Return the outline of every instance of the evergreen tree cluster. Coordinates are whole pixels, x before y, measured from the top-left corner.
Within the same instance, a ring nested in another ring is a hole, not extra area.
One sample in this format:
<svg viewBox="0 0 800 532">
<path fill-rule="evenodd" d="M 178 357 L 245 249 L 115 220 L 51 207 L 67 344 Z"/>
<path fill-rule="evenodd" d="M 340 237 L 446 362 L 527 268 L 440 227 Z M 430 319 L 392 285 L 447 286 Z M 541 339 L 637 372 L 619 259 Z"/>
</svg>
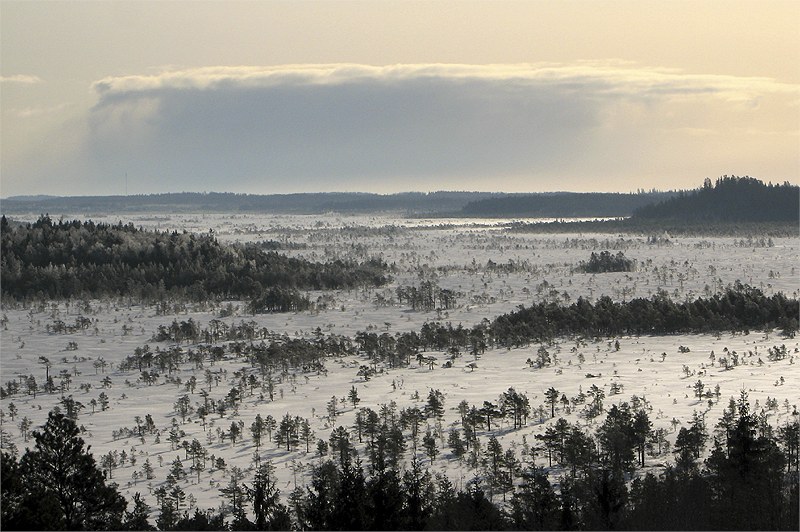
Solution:
<svg viewBox="0 0 800 532">
<path fill-rule="evenodd" d="M 411 305 L 412 310 L 417 310 L 430 311 L 435 309 L 448 310 L 455 307 L 458 298 L 464 295 L 449 289 L 442 289 L 435 282 L 429 281 L 423 281 L 417 286 L 397 286 L 396 293 L 398 300 L 401 304 L 405 302 Z"/>
<path fill-rule="evenodd" d="M 197 300 L 270 297 L 261 293 L 275 287 L 286 289 L 331 289 L 381 285 L 388 282 L 385 263 L 375 259 L 362 262 L 337 260 L 326 263 L 317 263 L 261 250 L 255 245 L 234 246 L 221 244 L 211 235 L 146 231 L 127 224 L 110 225 L 88 221 L 55 222 L 44 215 L 32 224 L 12 225 L 4 217 L 0 218 L 0 241 L 2 297 L 20 299 L 36 297 L 52 299 L 127 295 L 151 302 L 173 295 Z"/>
<path fill-rule="evenodd" d="M 666 234 L 673 236 L 728 236 L 751 239 L 756 235 L 760 237 L 773 237 L 796 238 L 799 234 L 797 221 L 735 221 L 707 220 L 699 221 L 694 219 L 672 218 L 667 219 L 655 218 L 631 217 L 602 220 L 535 222 L 510 222 L 506 226 L 510 232 L 547 234 L 604 233 L 620 233 L 648 235 L 655 240 Z"/>
<path fill-rule="evenodd" d="M 540 303 L 497 317 L 491 325 L 492 336 L 498 344 L 506 346 L 521 346 L 536 341 L 541 342 L 555 337 L 573 335 L 602 336 L 717 332 L 722 330 L 739 331 L 782 328 L 785 334 L 792 335 L 797 329 L 800 310 L 797 299 L 791 299 L 780 293 L 767 298 L 759 289 L 737 283 L 720 294 L 685 302 L 676 303 L 662 292 L 648 299 L 637 298 L 627 302 L 615 302 L 607 296 L 602 296 L 593 304 L 582 297 L 567 307 L 553 303 Z"/>
<path fill-rule="evenodd" d="M 578 269 L 585 273 L 629 272 L 633 271 L 635 265 L 634 261 L 625 257 L 622 251 L 618 252 L 615 256 L 608 251 L 603 251 L 599 254 L 592 252 L 588 262 L 581 261 Z"/>
<path fill-rule="evenodd" d="M 278 286 L 274 286 L 265 290 L 259 295 L 252 298 L 247 308 L 253 313 L 295 312 L 308 310 L 312 307 L 312 303 L 308 297 L 301 294 L 297 289 L 291 288 L 285 288 Z"/>
</svg>

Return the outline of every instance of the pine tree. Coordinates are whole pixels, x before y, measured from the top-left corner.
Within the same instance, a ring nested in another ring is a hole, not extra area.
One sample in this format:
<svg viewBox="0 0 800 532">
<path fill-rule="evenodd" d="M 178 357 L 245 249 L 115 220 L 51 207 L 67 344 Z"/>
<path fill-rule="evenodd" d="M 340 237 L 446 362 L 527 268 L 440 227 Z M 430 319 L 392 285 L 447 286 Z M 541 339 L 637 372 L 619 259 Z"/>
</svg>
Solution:
<svg viewBox="0 0 800 532">
<path fill-rule="evenodd" d="M 430 389 L 425 410 L 427 417 L 434 417 L 439 420 L 444 416 L 444 394 L 439 390 Z"/>
<path fill-rule="evenodd" d="M 240 437 L 241 433 L 241 426 L 235 421 L 231 423 L 229 431 L 229 435 L 231 439 L 233 445 L 235 445 L 236 441 Z"/>
<path fill-rule="evenodd" d="M 491 431 L 491 425 L 492 419 L 502 417 L 502 412 L 498 409 L 497 405 L 493 403 L 488 401 L 484 401 L 483 406 L 480 411 L 486 421 L 487 431 Z"/>
<path fill-rule="evenodd" d="M 456 458 L 460 460 L 466 452 L 466 448 L 465 444 L 460 435 L 460 431 L 454 428 L 450 430 L 448 437 L 448 444 L 453 454 Z"/>
<path fill-rule="evenodd" d="M 555 407 L 558 402 L 559 398 L 559 391 L 554 388 L 555 387 L 550 387 L 545 393 L 545 398 L 547 402 L 551 407 L 551 418 L 553 418 L 555 413 Z"/>
<path fill-rule="evenodd" d="M 89 450 L 85 445 L 74 422 L 62 414 L 54 411 L 50 413 L 42 431 L 34 431 L 35 447 L 24 454 L 20 462 L 20 469 L 25 481 L 25 489 L 37 504 L 49 501 L 55 504 L 50 510 L 58 516 L 66 529 L 114 528 L 119 526 L 127 503 L 114 486 L 107 486 L 102 474 Z"/>
<path fill-rule="evenodd" d="M 485 455 L 490 485 L 493 488 L 502 486 L 503 482 L 504 452 L 500 443 L 495 436 L 491 436 L 486 448 Z"/>
<path fill-rule="evenodd" d="M 638 410 L 634 416 L 633 423 L 633 437 L 636 444 L 639 459 L 640 463 L 640 467 L 644 467 L 645 463 L 645 452 L 647 442 L 652 430 L 652 424 L 645 410 Z"/>
<path fill-rule="evenodd" d="M 266 429 L 264 421 L 260 414 L 257 414 L 255 420 L 251 425 L 250 430 L 253 441 L 255 443 L 257 452 L 260 447 L 262 438 L 264 433 Z"/>
<path fill-rule="evenodd" d="M 435 435 L 434 435 L 429 428 L 423 438 L 423 446 L 427 455 L 432 462 L 434 461 L 439 452 Z"/>
<path fill-rule="evenodd" d="M 175 482 L 182 480 L 186 477 L 186 473 L 183 467 L 182 461 L 177 457 L 172 463 L 169 474 Z"/>
<path fill-rule="evenodd" d="M 634 449 L 637 445 L 637 439 L 634 433 L 634 422 L 628 403 L 623 403 L 619 406 L 614 405 L 610 408 L 605 421 L 598 431 L 598 441 L 602 450 L 602 459 L 614 472 L 629 471 L 632 467 L 635 460 Z"/>
<path fill-rule="evenodd" d="M 143 464 L 142 467 L 142 471 L 144 475 L 147 480 L 152 480 L 154 477 L 154 471 L 152 466 L 149 460 L 149 458 L 147 458 Z"/>
<path fill-rule="evenodd" d="M 338 400 L 336 396 L 332 396 L 330 401 L 328 402 L 326 406 L 328 414 L 328 419 L 330 423 L 334 422 L 338 413 L 337 409 L 338 405 Z"/>
<path fill-rule="evenodd" d="M 272 415 L 267 415 L 264 419 L 264 429 L 267 433 L 268 439 L 271 440 L 273 431 L 276 429 L 277 425 L 276 421 Z"/>
<path fill-rule="evenodd" d="M 292 447 L 297 445 L 299 441 L 298 432 L 298 424 L 295 418 L 294 419 L 288 412 L 283 418 L 278 428 L 276 435 L 276 443 L 279 445 L 285 445 L 287 451 L 291 451 Z"/>
<path fill-rule="evenodd" d="M 237 467 L 231 467 L 229 473 L 230 479 L 227 485 L 219 490 L 228 501 L 230 510 L 234 516 L 238 519 L 245 515 L 244 505 L 247 498 L 247 493 L 243 481 L 244 476 L 242 470 Z"/>
<path fill-rule="evenodd" d="M 699 458 L 705 446 L 706 439 L 708 437 L 703 419 L 695 413 L 693 419 L 690 423 L 688 428 L 684 427 L 681 428 L 676 438 L 674 451 L 677 455 L 676 462 L 676 466 L 680 469 L 686 471 L 696 468 L 696 462 Z"/>
<path fill-rule="evenodd" d="M 306 445 L 306 453 L 310 452 L 310 443 L 313 439 L 315 434 L 311 427 L 310 423 L 308 419 L 303 419 L 300 425 L 299 434 L 301 439 Z"/>
<path fill-rule="evenodd" d="M 352 386 L 348 394 L 348 398 L 352 404 L 354 409 L 356 408 L 358 404 L 361 400 L 358 396 L 358 392 L 356 387 Z"/>
<path fill-rule="evenodd" d="M 355 452 L 353 445 L 350 441 L 349 435 L 347 431 L 344 427 L 340 426 L 332 431 L 330 438 L 330 449 L 333 454 L 338 454 L 340 467 L 344 469 L 349 466 L 352 456 Z"/>
</svg>

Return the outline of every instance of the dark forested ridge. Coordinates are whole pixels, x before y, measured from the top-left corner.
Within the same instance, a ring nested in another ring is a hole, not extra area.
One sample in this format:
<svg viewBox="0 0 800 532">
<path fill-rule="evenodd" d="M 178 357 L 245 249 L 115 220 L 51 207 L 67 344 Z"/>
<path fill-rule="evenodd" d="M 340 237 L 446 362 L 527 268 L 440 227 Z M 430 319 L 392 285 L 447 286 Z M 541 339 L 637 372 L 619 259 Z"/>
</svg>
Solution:
<svg viewBox="0 0 800 532">
<path fill-rule="evenodd" d="M 692 191 L 681 191 L 668 199 L 637 208 L 629 218 L 598 221 L 531 223 L 515 223 L 509 226 L 512 231 L 546 233 L 585 232 L 630 232 L 646 234 L 694 235 L 698 234 L 726 236 L 797 236 L 800 232 L 800 187 L 786 182 L 780 185 L 768 184 L 751 177 L 722 176 L 714 184 L 710 179 L 706 179 L 703 187 Z"/>
<path fill-rule="evenodd" d="M 650 204 L 677 196 L 677 192 L 654 192 L 624 193 L 573 193 L 569 192 L 509 195 L 504 197 L 494 197 L 473 201 L 464 206 L 461 212 L 463 216 L 506 217 L 620 217 L 630 216 L 635 210 Z"/>
<path fill-rule="evenodd" d="M 702 188 L 688 192 L 680 192 L 677 196 L 655 204 L 642 207 L 636 210 L 633 215 L 633 220 L 690 220 L 700 222 L 758 222 L 777 221 L 796 222 L 800 221 L 800 187 L 785 182 L 779 185 L 767 184 L 757 179 L 749 177 L 723 176 L 713 184 L 710 179 L 706 179 Z"/>
<path fill-rule="evenodd" d="M 3 215 L 0 224 L 2 262 L 0 269 L 3 297 L 20 298 L 38 297 L 57 298 L 127 295 L 147 300 L 155 300 L 169 294 L 198 299 L 259 297 L 264 290 L 278 286 L 284 289 L 330 289 L 381 285 L 388 281 L 385 263 L 375 260 L 358 263 L 338 260 L 326 263 L 316 263 L 261 250 L 256 246 L 229 246 L 221 244 L 211 235 L 146 231 L 120 223 L 116 225 L 99 224 L 89 221 L 54 222 L 46 216 L 31 224 L 11 225 Z"/>
</svg>

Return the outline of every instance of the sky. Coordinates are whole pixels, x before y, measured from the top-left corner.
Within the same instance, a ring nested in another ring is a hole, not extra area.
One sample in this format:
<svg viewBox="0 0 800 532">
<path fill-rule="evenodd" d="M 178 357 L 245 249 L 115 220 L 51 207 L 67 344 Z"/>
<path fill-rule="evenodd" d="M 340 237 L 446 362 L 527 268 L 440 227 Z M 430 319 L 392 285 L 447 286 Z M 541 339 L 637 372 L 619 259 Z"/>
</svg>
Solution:
<svg viewBox="0 0 800 532">
<path fill-rule="evenodd" d="M 800 1 L 478 1 L 216 1 L 0 1 L 0 195 L 107 195 L 191 191 L 258 193 L 349 191 L 388 193 L 404 191 L 468 190 L 507 192 L 664 190 L 698 188 L 707 176 L 746 175 L 773 182 L 800 182 Z"/>
</svg>

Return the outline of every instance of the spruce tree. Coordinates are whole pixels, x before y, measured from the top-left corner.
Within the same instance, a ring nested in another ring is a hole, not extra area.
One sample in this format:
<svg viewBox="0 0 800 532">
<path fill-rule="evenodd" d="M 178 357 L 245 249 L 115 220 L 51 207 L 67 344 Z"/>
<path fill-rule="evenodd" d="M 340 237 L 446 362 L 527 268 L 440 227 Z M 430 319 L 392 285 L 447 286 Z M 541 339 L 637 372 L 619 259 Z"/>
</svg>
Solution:
<svg viewBox="0 0 800 532">
<path fill-rule="evenodd" d="M 149 522 L 148 520 L 151 508 L 145 502 L 138 492 L 133 495 L 134 508 L 130 511 L 125 513 L 125 519 L 123 523 L 123 528 L 127 530 L 149 531 L 156 529 Z"/>
<path fill-rule="evenodd" d="M 255 519 L 255 529 L 260 530 L 287 530 L 292 527 L 288 508 L 280 502 L 280 492 L 277 488 L 274 476 L 274 466 L 267 460 L 256 471 L 252 486 L 245 486 L 245 490 L 252 502 Z"/>
</svg>

